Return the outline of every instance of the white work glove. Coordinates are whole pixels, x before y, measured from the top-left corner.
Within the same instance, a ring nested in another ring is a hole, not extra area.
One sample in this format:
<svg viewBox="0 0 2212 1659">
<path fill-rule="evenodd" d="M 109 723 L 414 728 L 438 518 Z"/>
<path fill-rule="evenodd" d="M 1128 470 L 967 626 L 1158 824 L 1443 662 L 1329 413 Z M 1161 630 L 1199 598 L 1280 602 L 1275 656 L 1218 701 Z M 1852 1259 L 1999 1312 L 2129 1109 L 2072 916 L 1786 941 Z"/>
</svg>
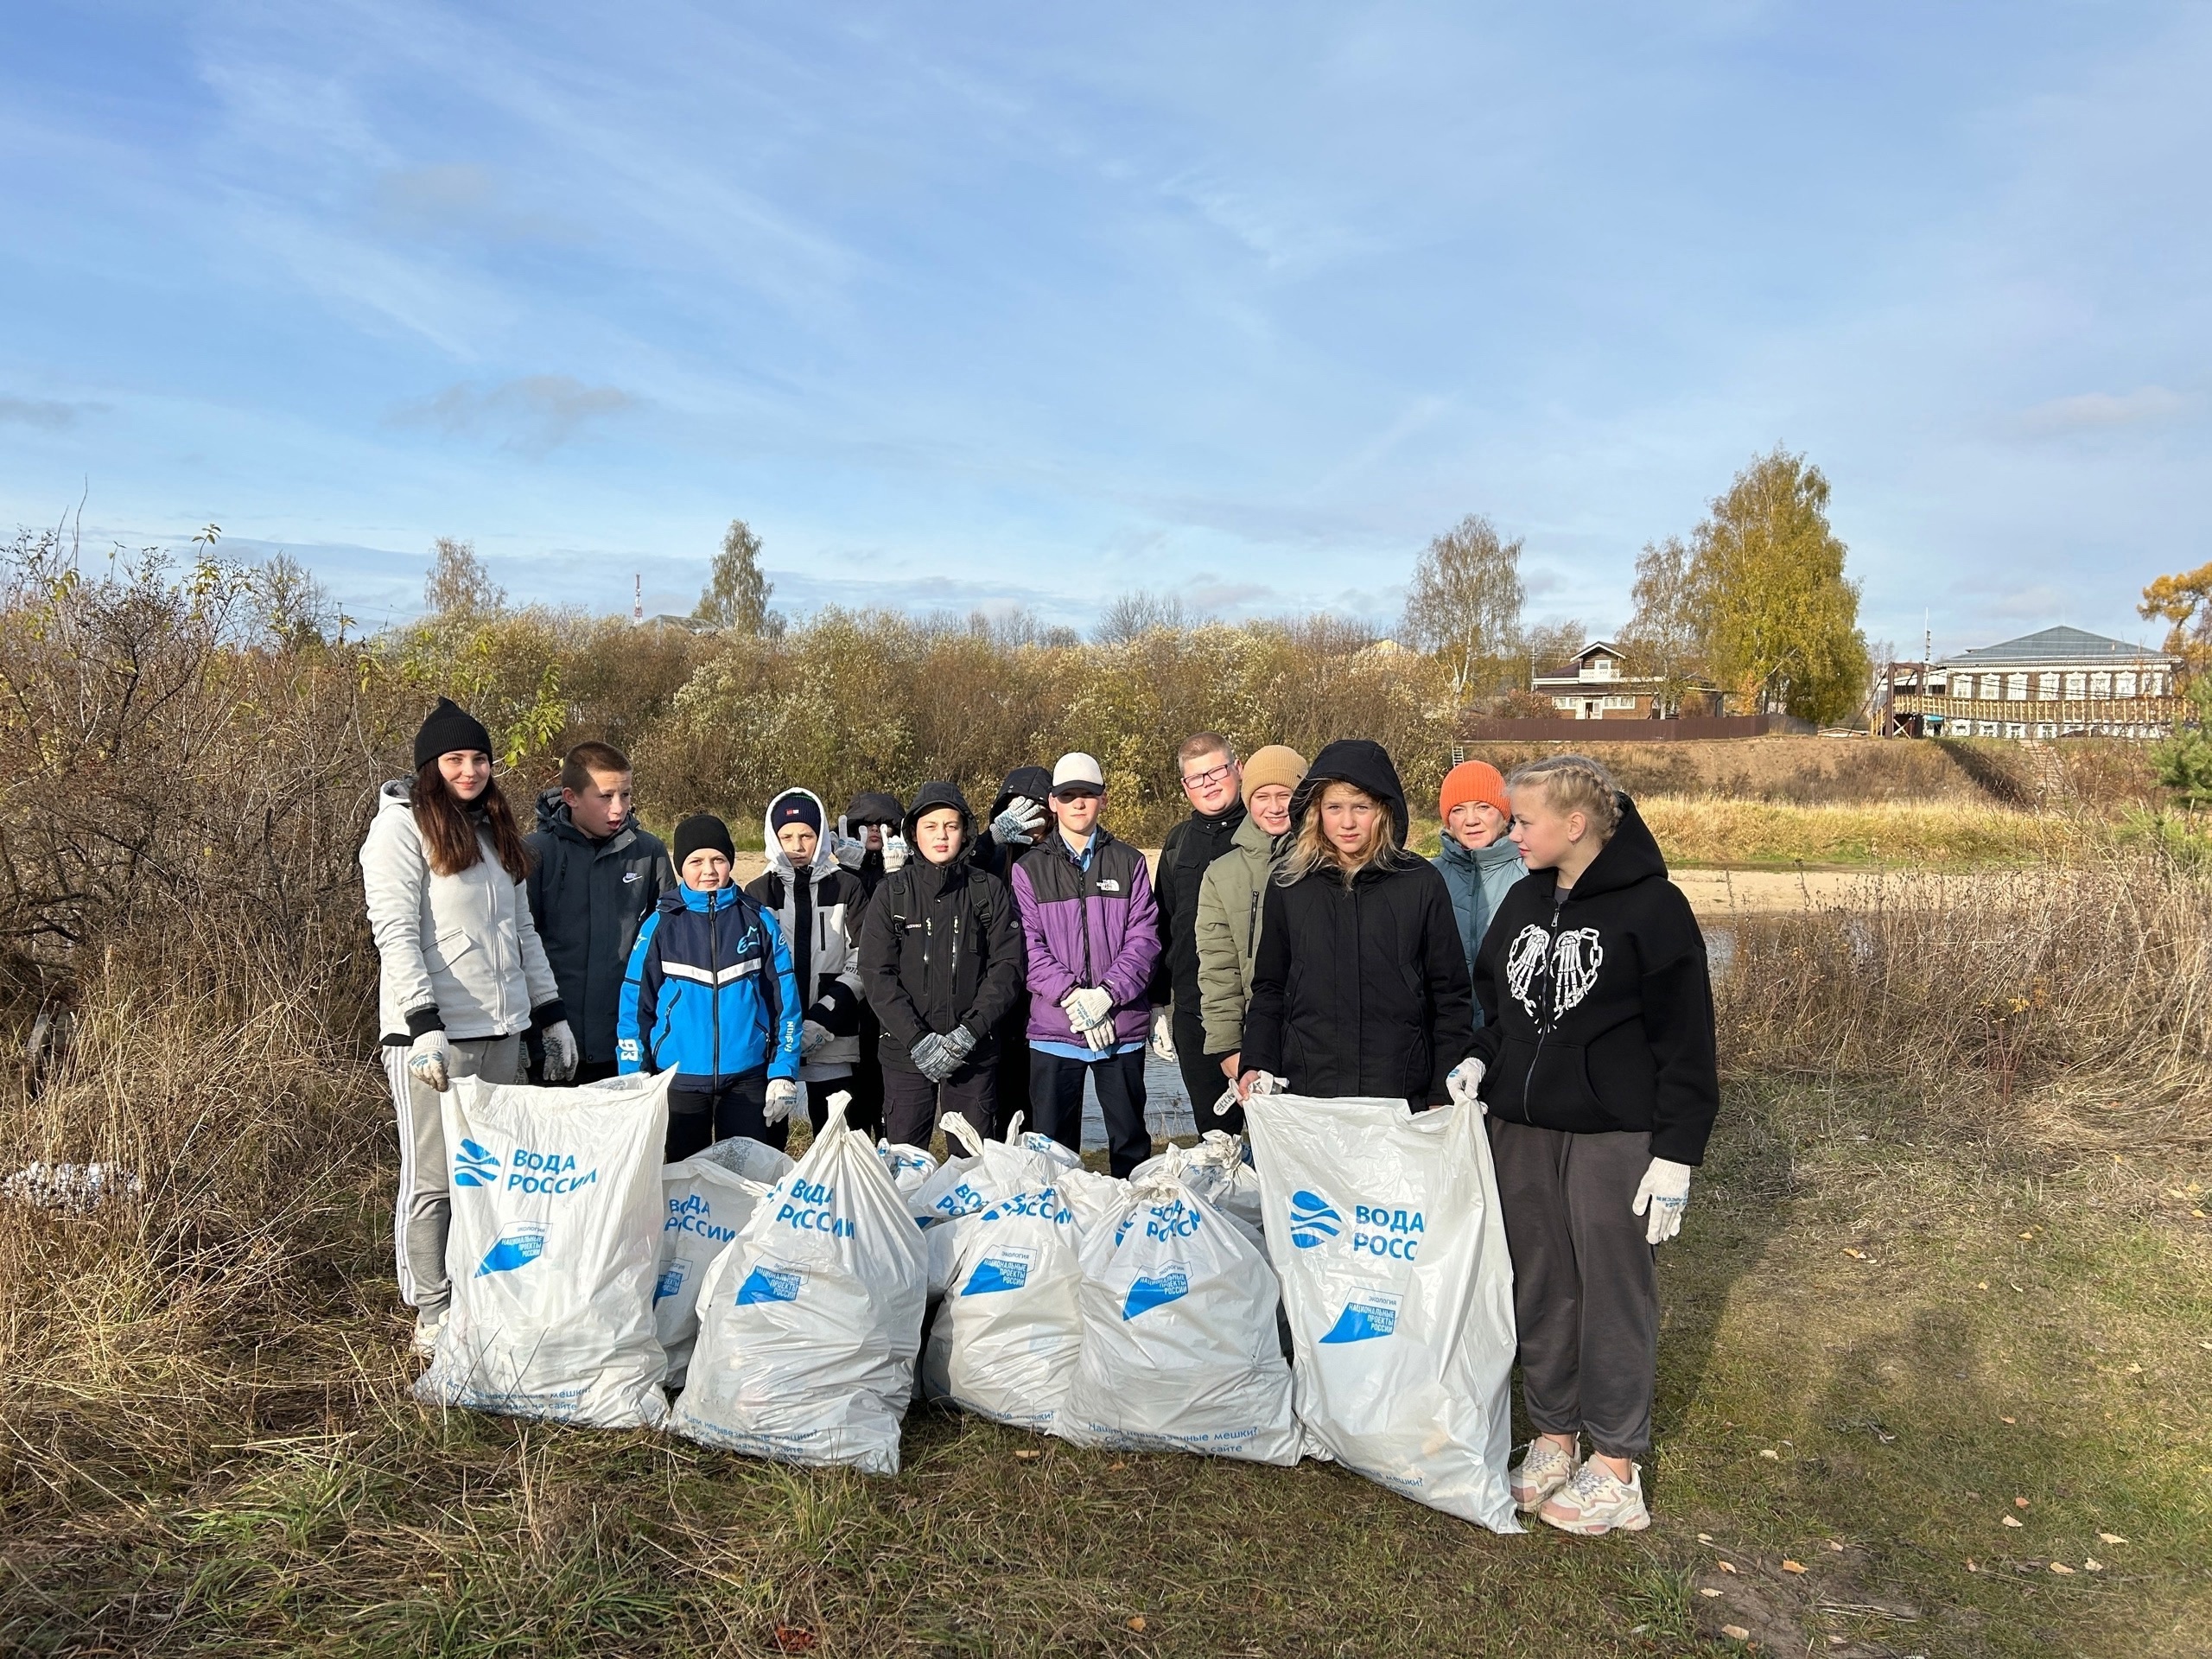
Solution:
<svg viewBox="0 0 2212 1659">
<path fill-rule="evenodd" d="M 410 1045 L 405 1066 L 410 1076 L 438 1093 L 447 1092 L 450 1086 L 449 1046 L 443 1029 L 433 1029 L 415 1039 Z"/>
<path fill-rule="evenodd" d="M 788 1120 L 801 1099 L 801 1085 L 796 1081 L 786 1077 L 770 1080 L 766 1086 L 763 1116 L 765 1124 L 772 1125 Z"/>
<path fill-rule="evenodd" d="M 1215 1116 L 1226 1117 L 1236 1109 L 1243 1103 L 1235 1084 L 1231 1082 L 1212 1108 Z"/>
<path fill-rule="evenodd" d="M 1478 1090 L 1485 1072 L 1485 1066 L 1480 1059 L 1471 1056 L 1462 1060 L 1447 1073 L 1446 1084 L 1452 1103 L 1459 1107 L 1471 1107 L 1479 1114 L 1487 1111 L 1479 1097 Z"/>
<path fill-rule="evenodd" d="M 810 1056 L 835 1040 L 836 1034 L 824 1026 L 811 1019 L 803 1021 L 801 1050 L 802 1057 Z"/>
<path fill-rule="evenodd" d="M 575 1076 L 580 1058 L 578 1047 L 568 1022 L 563 1020 L 545 1027 L 540 1033 L 543 1053 L 543 1075 L 548 1083 L 563 1083 Z"/>
<path fill-rule="evenodd" d="M 1027 797 L 1014 797 L 1006 808 L 992 820 L 988 832 L 1002 845 L 1028 846 L 1035 840 L 1046 820 L 1046 813 L 1042 804 Z"/>
<path fill-rule="evenodd" d="M 1061 1005 L 1076 1027 L 1081 1030 L 1098 1026 L 1106 1022 L 1114 1008 L 1111 994 L 1103 988 L 1079 988 L 1071 990 L 1062 999 Z"/>
<path fill-rule="evenodd" d="M 861 866 L 867 849 L 863 841 L 833 831 L 830 833 L 830 851 L 833 861 L 845 869 L 857 871 Z"/>
<path fill-rule="evenodd" d="M 882 847 L 883 866 L 887 874 L 901 870 L 910 856 L 908 845 L 901 836 L 887 834 Z"/>
<path fill-rule="evenodd" d="M 1172 1031 L 1172 1010 L 1166 1006 L 1154 1009 L 1150 1041 L 1152 1053 L 1163 1062 L 1174 1063 L 1179 1058 Z"/>
<path fill-rule="evenodd" d="M 1249 1082 L 1243 1086 L 1243 1094 L 1246 1098 L 1254 1096 L 1271 1096 L 1287 1092 L 1287 1082 L 1277 1075 L 1263 1071 L 1252 1073 Z"/>
<path fill-rule="evenodd" d="M 1632 1213 L 1641 1216 L 1649 1211 L 1647 1242 L 1654 1246 L 1678 1235 L 1688 1194 L 1694 1166 L 1654 1157 L 1642 1179 L 1631 1205 Z"/>
<path fill-rule="evenodd" d="M 1080 1034 L 1088 1046 L 1093 1052 L 1104 1053 L 1115 1046 L 1117 1034 L 1113 1022 L 1110 1019 L 1101 1023 L 1080 1028 Z"/>
</svg>

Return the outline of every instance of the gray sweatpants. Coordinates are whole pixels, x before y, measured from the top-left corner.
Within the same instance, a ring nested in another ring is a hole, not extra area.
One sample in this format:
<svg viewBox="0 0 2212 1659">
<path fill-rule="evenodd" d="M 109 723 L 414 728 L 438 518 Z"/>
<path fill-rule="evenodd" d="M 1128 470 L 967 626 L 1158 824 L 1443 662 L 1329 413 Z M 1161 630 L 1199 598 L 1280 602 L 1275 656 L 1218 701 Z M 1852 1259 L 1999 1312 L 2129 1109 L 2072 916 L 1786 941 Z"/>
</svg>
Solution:
<svg viewBox="0 0 2212 1659">
<path fill-rule="evenodd" d="M 440 1095 L 414 1078 L 407 1069 L 408 1048 L 389 1045 L 381 1051 L 396 1109 L 401 1156 L 394 1233 L 397 1274 L 402 1300 L 416 1309 L 419 1319 L 434 1319 L 443 1313 L 451 1299 L 445 1260 L 450 1212 L 449 1168 L 443 1132 Z M 494 1084 L 519 1081 L 520 1037 L 499 1038 L 450 1040 L 448 1070 L 452 1077 L 477 1076 Z"/>
<path fill-rule="evenodd" d="M 1515 1304 L 1525 1409 L 1540 1433 L 1586 1434 L 1597 1452 L 1639 1460 L 1649 1452 L 1658 1323 L 1654 1249 L 1646 1241 L 1646 1221 L 1630 1208 L 1650 1159 L 1648 1133 L 1569 1134 L 1491 1118 L 1489 1126 L 1502 1212 L 1515 1274 Z"/>
</svg>

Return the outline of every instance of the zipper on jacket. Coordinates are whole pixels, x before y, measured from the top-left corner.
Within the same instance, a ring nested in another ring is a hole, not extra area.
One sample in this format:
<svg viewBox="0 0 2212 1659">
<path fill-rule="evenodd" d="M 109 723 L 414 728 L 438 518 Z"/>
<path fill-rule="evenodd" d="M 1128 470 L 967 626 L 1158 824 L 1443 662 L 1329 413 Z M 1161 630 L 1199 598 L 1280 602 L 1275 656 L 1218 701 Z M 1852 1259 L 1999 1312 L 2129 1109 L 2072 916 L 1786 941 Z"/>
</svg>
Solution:
<svg viewBox="0 0 2212 1659">
<path fill-rule="evenodd" d="M 721 990 L 719 976 L 718 943 L 719 914 L 711 894 L 709 899 L 710 1016 L 712 1037 L 711 1041 L 711 1056 L 714 1083 L 719 1083 L 721 1074 L 720 1069 L 720 1007 Z"/>
</svg>

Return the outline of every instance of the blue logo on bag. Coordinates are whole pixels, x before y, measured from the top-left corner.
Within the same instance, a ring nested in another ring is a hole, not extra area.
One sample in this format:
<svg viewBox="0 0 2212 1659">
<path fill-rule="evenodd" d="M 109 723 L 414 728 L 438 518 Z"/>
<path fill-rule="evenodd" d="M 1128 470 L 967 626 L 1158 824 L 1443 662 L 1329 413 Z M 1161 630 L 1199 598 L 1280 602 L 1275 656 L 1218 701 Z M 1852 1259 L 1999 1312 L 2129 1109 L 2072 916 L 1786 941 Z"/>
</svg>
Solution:
<svg viewBox="0 0 2212 1659">
<path fill-rule="evenodd" d="M 1122 1316 L 1125 1322 L 1151 1309 L 1182 1298 L 1188 1294 L 1189 1281 L 1186 1268 L 1176 1264 L 1153 1276 L 1140 1276 L 1133 1281 L 1126 1300 Z"/>
<path fill-rule="evenodd" d="M 1027 1253 L 1007 1251 L 988 1256 L 980 1262 L 960 1293 L 963 1298 L 1021 1288 L 1026 1284 L 1033 1262 Z"/>
<path fill-rule="evenodd" d="M 802 1275 L 796 1270 L 755 1266 L 740 1288 L 735 1298 L 735 1306 L 760 1303 L 797 1300 L 799 1292 Z"/>
<path fill-rule="evenodd" d="M 500 1160 L 499 1155 L 470 1139 L 464 1138 L 454 1157 L 454 1184 L 459 1186 L 472 1187 L 497 1186 Z"/>
<path fill-rule="evenodd" d="M 1385 1337 L 1394 1333 L 1399 1306 L 1399 1298 L 1392 1292 L 1361 1291 L 1350 1297 L 1333 1327 L 1319 1340 L 1323 1344 L 1344 1344 Z"/>
<path fill-rule="evenodd" d="M 529 1221 L 515 1223 L 505 1230 L 489 1249 L 476 1271 L 476 1277 L 517 1269 L 537 1259 L 543 1252 L 548 1230 L 547 1223 Z"/>
<path fill-rule="evenodd" d="M 687 1263 L 680 1259 L 672 1262 L 661 1274 L 657 1281 L 652 1300 L 655 1303 L 677 1294 L 680 1290 L 686 1274 Z"/>
<path fill-rule="evenodd" d="M 1292 1194 L 1289 1209 L 1293 1243 L 1299 1249 L 1311 1249 L 1338 1236 L 1343 1217 L 1325 1199 L 1310 1191 L 1298 1190 Z"/>
</svg>

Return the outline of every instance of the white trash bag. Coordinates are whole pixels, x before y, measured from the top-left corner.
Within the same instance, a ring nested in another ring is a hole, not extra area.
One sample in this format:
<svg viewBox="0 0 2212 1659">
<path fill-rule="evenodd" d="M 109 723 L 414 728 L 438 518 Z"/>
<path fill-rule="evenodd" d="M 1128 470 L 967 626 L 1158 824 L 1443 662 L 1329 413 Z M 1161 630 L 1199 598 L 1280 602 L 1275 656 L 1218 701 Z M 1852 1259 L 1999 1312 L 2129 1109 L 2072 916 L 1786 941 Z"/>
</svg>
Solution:
<svg viewBox="0 0 2212 1659">
<path fill-rule="evenodd" d="M 1058 1431 L 1079 1446 L 1147 1450 L 1179 1450 L 1287 1466 L 1299 1461 L 1303 1438 L 1294 1411 L 1292 1376 L 1277 1338 L 1277 1278 L 1255 1237 L 1171 1173 L 1140 1183 L 1134 1176 L 1117 1217 L 1088 1234 L 1082 1247 L 1082 1352 Z"/>
<path fill-rule="evenodd" d="M 939 1167 L 936 1160 L 928 1151 L 908 1145 L 895 1145 L 887 1139 L 879 1141 L 876 1150 L 902 1198 L 909 1198 L 933 1176 Z"/>
<path fill-rule="evenodd" d="M 1244 1159 L 1244 1138 L 1220 1130 L 1207 1130 L 1197 1147 L 1186 1148 L 1173 1146 L 1135 1168 L 1128 1178 L 1131 1185 L 1142 1185 L 1155 1176 L 1172 1173 L 1187 1186 L 1259 1234 L 1262 1225 L 1259 1183 L 1255 1169 Z"/>
<path fill-rule="evenodd" d="M 742 1161 L 741 1155 L 713 1156 L 721 1147 L 746 1144 L 778 1157 L 788 1172 L 791 1160 L 745 1137 L 733 1137 L 692 1158 L 664 1166 L 661 1172 L 664 1212 L 660 1237 L 659 1272 L 652 1296 L 656 1330 L 668 1357 L 667 1386 L 682 1387 L 699 1327 L 697 1310 L 702 1285 L 715 1259 L 734 1241 L 761 1201 L 769 1196 L 780 1173 L 766 1182 L 736 1172 L 731 1166 Z"/>
<path fill-rule="evenodd" d="M 1260 1168 L 1267 1243 L 1280 1278 L 1293 1338 L 1297 1414 L 1315 1445 L 1351 1468 L 1417 1501 L 1502 1532 L 1519 1532 L 1507 1485 L 1510 1431 L 1509 1377 L 1516 1350 L 1512 1273 L 1482 1115 L 1448 1108 L 1414 1115 L 1402 1101 L 1255 1095 L 1247 1103 L 1248 1124 Z"/>
<path fill-rule="evenodd" d="M 414 1388 L 426 1402 L 613 1428 L 658 1423 L 667 1409 L 660 1387 L 666 1363 L 652 1312 L 664 1210 L 660 1161 L 666 1135 L 668 1076 L 632 1076 L 575 1089 L 492 1084 L 462 1076 L 441 1099 L 453 1205 L 446 1260 L 454 1297 L 433 1360 Z"/>
<path fill-rule="evenodd" d="M 928 1295 L 933 1300 L 944 1295 L 953 1271 L 955 1241 L 952 1221 L 988 1207 L 988 1179 L 981 1175 L 982 1137 L 958 1114 L 949 1114 L 940 1122 L 950 1147 L 966 1147 L 967 1155 L 952 1155 L 906 1195 L 907 1208 L 925 1238 L 928 1252 Z"/>
<path fill-rule="evenodd" d="M 922 1383 L 925 1399 L 950 1402 L 974 1414 L 1018 1427 L 1052 1433 L 1074 1373 L 1082 1342 L 1077 1294 L 1081 1274 L 1075 1216 L 1054 1186 L 1002 1195 L 984 1210 L 951 1223 L 957 1250 L 950 1285 L 936 1313 L 923 1357 Z"/>
<path fill-rule="evenodd" d="M 833 1095 L 824 1127 L 794 1168 L 759 1205 L 741 1234 L 715 1261 L 700 1293 L 701 1330 L 670 1427 L 703 1444 L 786 1462 L 894 1475 L 899 1469 L 900 1423 L 912 1391 L 925 1298 L 926 1253 L 923 1236 L 867 1136 L 844 1128 L 845 1094 Z"/>
</svg>

